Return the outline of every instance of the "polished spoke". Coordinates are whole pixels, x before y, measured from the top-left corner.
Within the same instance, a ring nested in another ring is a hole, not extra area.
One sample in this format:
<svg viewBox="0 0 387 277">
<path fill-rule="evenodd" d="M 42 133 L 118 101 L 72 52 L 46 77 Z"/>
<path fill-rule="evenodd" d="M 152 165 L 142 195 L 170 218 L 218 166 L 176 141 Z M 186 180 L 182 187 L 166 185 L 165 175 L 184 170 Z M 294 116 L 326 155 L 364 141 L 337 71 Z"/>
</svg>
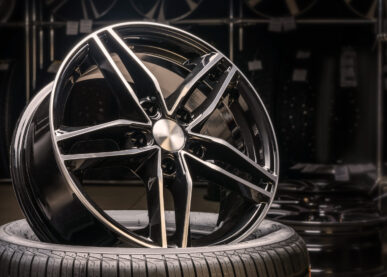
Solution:
<svg viewBox="0 0 387 277">
<path fill-rule="evenodd" d="M 224 94 L 227 88 L 235 74 L 238 68 L 234 67 L 230 67 L 224 72 L 219 81 L 217 85 L 216 85 L 208 96 L 199 107 L 196 108 L 193 113 L 193 120 L 186 129 L 191 130 L 210 116 L 214 110 L 215 110 Z"/>
<path fill-rule="evenodd" d="M 254 201 L 258 203 L 268 203 L 273 195 L 273 192 L 265 190 L 258 185 L 254 184 L 249 181 L 238 176 L 230 172 L 211 162 L 205 161 L 191 154 L 186 153 L 186 160 L 189 166 L 190 171 L 194 173 L 207 178 L 208 180 L 238 193 L 242 196 L 246 198 Z"/>
<path fill-rule="evenodd" d="M 88 160 L 92 159 L 109 158 L 124 156 L 132 156 L 140 154 L 143 154 L 150 151 L 154 150 L 157 146 L 149 146 L 147 147 L 124 150 L 115 151 L 103 152 L 91 153 L 73 154 L 69 154 L 61 155 L 62 160 L 67 161 Z"/>
<path fill-rule="evenodd" d="M 274 183 L 277 182 L 278 176 L 268 171 L 268 169 L 258 164 L 225 140 L 218 138 L 196 133 L 189 133 L 189 138 L 191 141 L 195 141 L 201 144 L 205 149 L 205 154 L 206 160 L 218 160 L 224 162 L 241 171 L 247 173 L 252 176 L 253 180 L 257 183 L 261 182 L 265 183 L 270 182 Z"/>
<path fill-rule="evenodd" d="M 129 83 L 127 81 L 115 62 L 102 42 L 98 36 L 99 35 L 94 35 L 89 43 L 92 56 L 97 64 L 107 82 L 108 82 L 117 98 L 117 101 L 120 106 L 121 111 L 129 116 L 133 113 L 136 117 L 136 120 L 147 123 L 151 122 L 149 118 L 141 106 L 140 102 Z"/>
<path fill-rule="evenodd" d="M 204 55 L 201 60 L 199 64 L 192 70 L 184 80 L 172 94 L 166 99 L 168 108 L 171 109 L 167 112 L 171 115 L 175 114 L 177 108 L 181 106 L 190 95 L 192 93 L 194 85 L 206 74 L 222 59 L 222 55 L 219 53 L 209 53 L 211 54 Z"/>
<path fill-rule="evenodd" d="M 174 237 L 178 247 L 185 247 L 190 246 L 190 230 L 189 226 L 192 195 L 192 179 L 189 171 L 187 165 L 185 158 L 185 152 L 182 151 L 177 154 L 179 162 L 177 168 L 176 177 L 174 183 L 170 186 L 170 190 L 174 200 L 175 217 L 176 227 L 176 231 Z"/>
<path fill-rule="evenodd" d="M 108 29 L 106 33 L 108 41 L 112 46 L 113 50 L 117 53 L 120 58 L 131 76 L 134 82 L 137 95 L 140 100 L 145 99 L 151 99 L 155 98 L 159 102 L 164 113 L 167 111 L 165 100 L 162 93 L 160 86 L 155 76 L 151 72 L 144 64 L 128 46 L 124 40 L 112 29 Z"/>
<path fill-rule="evenodd" d="M 110 128 L 125 126 L 129 127 L 140 128 L 149 128 L 151 125 L 148 123 L 144 123 L 135 121 L 120 119 L 88 127 L 73 128 L 73 126 L 71 129 L 63 128 L 55 130 L 56 138 L 57 141 L 61 141 L 93 133 Z"/>
<path fill-rule="evenodd" d="M 161 166 L 161 149 L 157 147 L 152 155 L 141 165 L 137 171 L 136 171 L 138 175 L 142 177 L 145 184 L 147 194 L 148 214 L 149 218 L 148 235 L 152 240 L 159 243 L 163 247 L 167 247 L 167 240 L 165 218 L 164 199 L 164 195 L 163 191 L 164 187 L 163 182 L 163 174 Z"/>
</svg>

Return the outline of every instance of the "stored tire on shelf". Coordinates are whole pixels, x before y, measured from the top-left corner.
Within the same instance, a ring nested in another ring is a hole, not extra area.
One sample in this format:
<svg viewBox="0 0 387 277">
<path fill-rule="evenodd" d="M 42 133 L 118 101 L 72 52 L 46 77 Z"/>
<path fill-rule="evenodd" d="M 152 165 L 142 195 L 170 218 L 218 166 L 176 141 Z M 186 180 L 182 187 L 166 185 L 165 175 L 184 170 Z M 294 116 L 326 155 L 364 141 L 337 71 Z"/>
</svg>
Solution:
<svg viewBox="0 0 387 277">
<path fill-rule="evenodd" d="M 240 71 L 225 57 L 203 41 L 179 29 L 155 23 L 124 23 L 102 29 L 84 39 L 77 47 L 83 47 L 80 53 L 75 47 L 59 70 L 54 87 L 50 84 L 37 94 L 26 109 L 15 133 L 12 151 L 12 178 L 19 202 L 29 222 L 39 238 L 45 241 L 89 245 L 109 245 L 120 238 L 139 246 L 154 247 L 199 246 L 228 243 L 242 240 L 262 221 L 274 197 L 278 176 L 278 153 L 273 129 L 266 111 L 258 95 Z M 93 169 L 95 173 L 102 167 L 113 163 L 121 163 L 143 184 L 147 194 L 150 222 L 146 230 L 128 230 L 115 221 L 90 199 L 81 184 L 84 177 Z M 215 182 L 228 191 L 220 203 L 218 227 L 211 234 L 190 238 L 189 219 L 193 180 Z M 115 109 L 107 110 L 104 117 L 92 122 L 78 121 L 88 118 L 80 114 L 75 121 L 70 98 L 80 96 L 87 82 L 89 88 L 108 91 L 113 99 L 124 98 L 115 102 Z M 172 193 L 176 215 L 176 231 L 167 233 L 163 221 L 164 205 L 163 194 L 164 186 Z M 163 142 L 162 130 L 177 130 L 170 144 Z M 74 90 L 68 90 L 61 85 L 74 81 Z M 163 123 L 173 124 L 172 129 L 156 127 Z M 74 55 L 89 55 L 83 60 L 73 59 Z M 79 61 L 78 69 L 68 66 Z M 66 75 L 77 74 L 87 70 L 78 77 Z M 123 66 L 130 60 L 130 69 Z M 126 44 L 119 36 L 125 36 Z M 108 52 L 114 48 L 114 56 Z M 128 70 L 123 76 L 120 70 Z M 158 55 L 146 52 L 157 51 Z M 141 60 L 131 51 L 137 52 Z M 132 44 L 133 48 L 129 48 L 126 43 Z M 70 91 L 75 93 L 64 96 Z"/>
<path fill-rule="evenodd" d="M 84 276 L 167 276 L 269 276 L 273 277 L 278 276 L 307 277 L 309 269 L 308 255 L 303 240 L 290 228 L 281 224 L 266 220 L 245 240 L 236 244 L 182 249 L 152 249 L 117 247 L 93 247 L 75 246 L 44 243 L 39 241 L 24 219 L 0 226 L 0 276 L 28 276 L 33 272 L 39 276 Z M 110 211 L 111 215 L 126 226 L 140 228 L 147 225 L 148 220 L 147 211 Z M 208 213 L 192 213 L 192 231 L 206 232 L 216 225 L 217 215 Z M 173 214 L 166 213 L 167 226 L 173 223 Z"/>
</svg>

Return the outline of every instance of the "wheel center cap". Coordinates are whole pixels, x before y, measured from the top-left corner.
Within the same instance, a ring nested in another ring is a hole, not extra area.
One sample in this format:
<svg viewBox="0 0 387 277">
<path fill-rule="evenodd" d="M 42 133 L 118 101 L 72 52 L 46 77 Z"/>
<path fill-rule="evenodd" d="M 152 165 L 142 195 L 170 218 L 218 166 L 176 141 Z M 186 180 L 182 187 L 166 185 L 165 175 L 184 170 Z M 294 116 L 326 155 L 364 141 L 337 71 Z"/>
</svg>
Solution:
<svg viewBox="0 0 387 277">
<path fill-rule="evenodd" d="M 163 149 L 171 152 L 175 152 L 183 148 L 185 141 L 185 136 L 183 131 L 181 127 L 175 122 L 171 120 L 165 119 L 161 119 L 154 124 L 152 132 L 155 140 Z"/>
</svg>

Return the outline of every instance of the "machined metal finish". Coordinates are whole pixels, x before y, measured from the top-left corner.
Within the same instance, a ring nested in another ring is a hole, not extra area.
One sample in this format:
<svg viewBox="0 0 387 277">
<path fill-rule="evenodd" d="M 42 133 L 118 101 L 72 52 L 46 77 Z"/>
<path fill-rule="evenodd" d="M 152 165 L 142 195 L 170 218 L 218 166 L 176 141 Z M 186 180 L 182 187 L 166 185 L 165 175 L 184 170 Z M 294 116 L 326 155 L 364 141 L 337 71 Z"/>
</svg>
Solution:
<svg viewBox="0 0 387 277">
<path fill-rule="evenodd" d="M 184 145 L 185 141 L 185 136 L 183 131 L 181 127 L 175 122 L 171 120 L 165 119 L 161 119 L 154 124 L 152 131 L 154 138 L 158 145 L 163 149 L 170 152 L 175 152 L 182 149 Z"/>
<path fill-rule="evenodd" d="M 274 133 L 266 111 L 258 95 L 244 76 L 225 56 L 203 41 L 179 29 L 155 23 L 125 23 L 104 28 L 88 36 L 75 46 L 63 62 L 52 88 L 48 117 L 52 151 L 57 165 L 56 174 L 60 179 L 65 191 L 71 191 L 79 204 L 72 207 L 72 212 L 91 216 L 96 223 L 82 227 L 76 226 L 78 232 L 93 226 L 104 234 L 104 238 L 96 239 L 96 244 L 109 241 L 106 237 L 117 238 L 138 246 L 151 247 L 182 247 L 217 244 L 239 241 L 246 237 L 263 219 L 273 200 L 278 178 L 278 152 Z M 117 164 L 123 165 L 143 182 L 146 190 L 149 216 L 149 226 L 143 230 L 129 230 L 115 221 L 92 201 L 83 188 L 83 180 L 90 171 Z M 221 201 L 217 227 L 208 234 L 198 237 L 190 235 L 190 215 L 192 194 L 195 187 L 195 181 L 204 181 L 216 183 L 222 188 L 223 196 Z M 83 93 L 106 93 L 112 100 L 114 108 L 102 111 L 95 118 L 87 116 L 85 121 L 83 110 L 74 115 L 74 104 Z M 37 203 L 29 203 L 54 231 L 62 228 L 53 220 L 48 220 L 68 213 L 67 208 L 56 203 L 56 214 L 49 208 L 41 209 Z M 173 198 L 176 224 L 172 230 L 166 228 L 165 221 L 164 189 L 169 190 Z M 66 242 L 65 234 L 59 235 L 54 232 L 41 231 L 41 238 Z M 25 178 L 25 170 L 17 166 L 13 172 L 14 181 Z M 31 149 L 37 139 L 33 136 L 24 143 Z M 23 152 L 22 148 L 15 146 L 13 157 L 18 158 Z M 42 194 L 43 202 L 51 203 L 46 198 L 55 199 L 60 196 Z M 26 137 L 26 126 L 19 126 L 18 136 Z M 64 231 L 70 233 L 76 231 L 69 227 Z M 14 185 L 18 191 L 24 184 Z M 27 186 L 38 186 L 34 181 Z"/>
</svg>

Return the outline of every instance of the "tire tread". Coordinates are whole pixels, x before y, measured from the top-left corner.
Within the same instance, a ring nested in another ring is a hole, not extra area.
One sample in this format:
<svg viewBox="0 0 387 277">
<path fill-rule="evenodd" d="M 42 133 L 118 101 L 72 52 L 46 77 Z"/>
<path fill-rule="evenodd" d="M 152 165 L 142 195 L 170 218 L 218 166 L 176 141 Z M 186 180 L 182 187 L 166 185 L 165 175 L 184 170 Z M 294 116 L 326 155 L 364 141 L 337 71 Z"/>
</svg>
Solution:
<svg viewBox="0 0 387 277">
<path fill-rule="evenodd" d="M 309 259 L 304 241 L 293 231 L 292 235 L 278 242 L 268 245 L 250 247 L 248 242 L 243 247 L 230 251 L 212 251 L 210 246 L 207 251 L 199 252 L 192 252 L 160 255 L 148 254 L 120 254 L 119 247 L 116 254 L 101 254 L 82 252 L 60 251 L 29 247 L 0 240 L 0 277 L 21 276 L 72 277 L 76 276 L 99 277 L 154 277 L 192 277 L 196 276 L 211 277 L 219 276 L 276 277 L 291 276 L 296 277 L 307 276 L 309 267 Z M 277 230 L 279 225 L 273 224 L 273 230 Z"/>
</svg>

